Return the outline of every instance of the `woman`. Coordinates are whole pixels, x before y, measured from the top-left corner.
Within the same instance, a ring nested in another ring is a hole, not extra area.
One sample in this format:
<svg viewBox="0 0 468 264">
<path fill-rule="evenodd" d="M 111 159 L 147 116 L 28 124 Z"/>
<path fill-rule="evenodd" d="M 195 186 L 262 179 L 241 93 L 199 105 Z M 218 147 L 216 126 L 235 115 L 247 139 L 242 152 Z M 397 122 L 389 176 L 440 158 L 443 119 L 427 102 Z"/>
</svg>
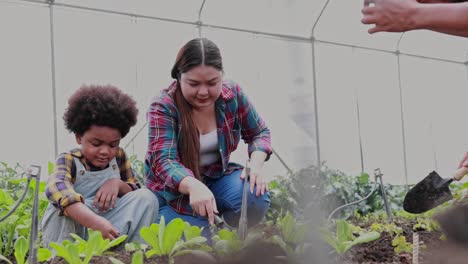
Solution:
<svg viewBox="0 0 468 264">
<path fill-rule="evenodd" d="M 267 182 L 262 174 L 262 166 L 271 154 L 270 133 L 263 120 L 237 84 L 233 82 L 223 80 L 223 70 L 221 54 L 217 46 L 210 40 L 203 38 L 192 40 L 185 44 L 178 53 L 170 75 L 176 80 L 157 97 L 153 101 L 147 114 L 149 129 L 149 144 L 145 162 L 146 186 L 155 193 L 159 201 L 159 216 L 164 216 L 166 222 L 179 217 L 193 225 L 204 227 L 214 223 L 214 214 L 220 214 L 228 225 L 237 226 L 240 214 L 244 176 L 241 165 L 229 162 L 230 155 L 237 147 L 240 137 L 248 144 L 248 152 L 250 159 L 250 190 L 248 198 L 248 216 L 250 226 L 258 223 L 264 216 L 270 204 Z M 209 234 L 208 228 L 204 228 L 205 237 Z"/>
</svg>

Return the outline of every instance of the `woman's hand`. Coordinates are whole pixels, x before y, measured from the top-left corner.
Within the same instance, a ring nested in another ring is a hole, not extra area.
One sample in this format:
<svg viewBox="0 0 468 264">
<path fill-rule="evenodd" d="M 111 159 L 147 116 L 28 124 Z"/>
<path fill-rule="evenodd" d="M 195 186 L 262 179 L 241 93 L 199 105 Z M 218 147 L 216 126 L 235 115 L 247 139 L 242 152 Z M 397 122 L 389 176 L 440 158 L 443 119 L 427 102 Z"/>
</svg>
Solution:
<svg viewBox="0 0 468 264">
<path fill-rule="evenodd" d="M 214 215 L 219 213 L 217 209 L 216 201 L 212 192 L 206 185 L 199 181 L 191 177 L 187 177 L 183 179 L 184 184 L 187 184 L 187 188 L 189 196 L 191 206 L 195 213 L 204 217 L 208 217 L 209 223 L 210 225 L 214 224 Z"/>
<path fill-rule="evenodd" d="M 269 191 L 268 186 L 268 184 L 262 173 L 261 174 L 262 168 L 259 166 L 252 166 L 251 164 L 250 169 L 249 181 L 250 183 L 250 192 L 253 193 L 255 185 L 256 187 L 257 185 L 256 193 L 256 197 L 258 197 L 268 191 Z M 245 180 L 245 176 L 246 170 L 244 169 L 241 174 L 240 178 L 244 180 Z"/>
<path fill-rule="evenodd" d="M 257 186 L 256 193 L 256 197 L 258 197 L 269 191 L 267 182 L 265 178 L 262 173 L 263 164 L 267 156 L 267 154 L 261 151 L 253 151 L 247 165 L 250 169 L 249 179 L 250 185 L 250 192 L 253 193 L 255 185 Z M 246 169 L 244 169 L 241 174 L 240 178 L 245 180 L 245 173 Z"/>
<path fill-rule="evenodd" d="M 120 187 L 123 182 L 119 179 L 115 178 L 114 179 L 110 179 L 105 182 L 100 188 L 96 194 L 95 198 L 93 202 L 93 206 L 96 208 L 101 212 L 107 212 L 108 210 L 112 210 L 115 206 L 116 201 L 119 193 Z"/>
</svg>

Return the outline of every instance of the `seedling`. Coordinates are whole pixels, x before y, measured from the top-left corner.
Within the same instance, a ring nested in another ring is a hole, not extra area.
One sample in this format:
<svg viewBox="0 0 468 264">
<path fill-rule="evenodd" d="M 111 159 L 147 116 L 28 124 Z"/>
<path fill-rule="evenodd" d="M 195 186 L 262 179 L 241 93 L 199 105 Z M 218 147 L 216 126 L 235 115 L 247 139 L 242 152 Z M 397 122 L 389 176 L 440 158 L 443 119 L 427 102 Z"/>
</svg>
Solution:
<svg viewBox="0 0 468 264">
<path fill-rule="evenodd" d="M 371 242 L 379 238 L 381 234 L 375 231 L 367 232 L 360 233 L 356 238 L 352 232 L 351 224 L 343 220 L 336 220 L 336 234 L 334 234 L 327 229 L 322 229 L 322 236 L 326 242 L 334 248 L 338 254 L 342 255 L 352 247 L 358 244 Z"/>
<path fill-rule="evenodd" d="M 392 241 L 392 246 L 396 247 L 394 249 L 395 253 L 399 254 L 400 253 L 411 253 L 412 251 L 412 245 L 406 241 L 406 237 L 402 235 L 397 235 Z"/>
<path fill-rule="evenodd" d="M 100 232 L 88 229 L 89 237 L 88 242 L 75 234 L 71 234 L 75 240 L 75 244 L 67 240 L 60 244 L 54 242 L 50 243 L 50 247 L 56 250 L 58 256 L 62 257 L 70 264 L 88 264 L 93 256 L 100 256 L 106 251 L 113 247 L 118 245 L 124 241 L 127 237 L 127 235 L 122 236 L 115 239 L 111 241 L 108 239 L 103 239 Z"/>
<path fill-rule="evenodd" d="M 166 227 L 164 216 L 162 216 L 159 224 L 154 223 L 149 227 L 143 227 L 140 231 L 141 237 L 147 242 L 151 249 L 146 252 L 146 257 L 149 258 L 154 255 L 161 256 L 165 256 L 169 257 L 169 263 L 174 263 L 174 257 L 180 255 L 188 253 L 195 249 L 211 249 L 206 246 L 206 238 L 201 236 L 201 229 L 192 226 L 179 218 L 174 218 Z M 184 233 L 185 240 L 181 238 Z"/>
</svg>

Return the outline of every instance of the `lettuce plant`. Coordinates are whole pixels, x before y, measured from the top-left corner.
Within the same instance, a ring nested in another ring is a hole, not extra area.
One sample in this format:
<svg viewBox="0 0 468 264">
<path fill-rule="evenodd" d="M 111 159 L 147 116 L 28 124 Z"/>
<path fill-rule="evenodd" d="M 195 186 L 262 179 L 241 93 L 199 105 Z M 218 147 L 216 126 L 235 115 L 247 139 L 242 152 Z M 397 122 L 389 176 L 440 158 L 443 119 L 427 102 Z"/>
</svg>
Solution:
<svg viewBox="0 0 468 264">
<path fill-rule="evenodd" d="M 352 232 L 352 227 L 349 223 L 344 220 L 336 220 L 336 233 L 334 234 L 327 229 L 322 229 L 322 236 L 326 242 L 334 248 L 338 254 L 342 255 L 352 247 L 357 244 L 366 243 L 376 240 L 380 237 L 380 233 L 374 231 L 368 232 L 364 232 L 360 233 L 356 238 Z"/>
<path fill-rule="evenodd" d="M 27 239 L 22 236 L 15 241 L 14 248 L 15 249 L 14 254 L 16 260 L 18 264 L 23 264 L 25 263 L 25 259 L 29 249 Z"/>
<path fill-rule="evenodd" d="M 412 251 L 412 245 L 406 241 L 406 237 L 402 235 L 397 235 L 392 241 L 392 246 L 394 246 L 394 252 L 398 254 L 401 253 L 411 253 Z"/>
<path fill-rule="evenodd" d="M 140 250 L 139 250 L 135 252 L 132 257 L 132 261 L 131 264 L 142 264 L 144 263 L 144 259 L 143 252 Z M 109 259 L 112 263 L 113 264 L 124 264 L 123 262 L 115 258 L 111 257 L 109 257 Z"/>
<path fill-rule="evenodd" d="M 50 247 L 56 250 L 58 256 L 62 257 L 70 264 L 88 264 L 93 256 L 101 256 L 104 252 L 121 243 L 127 238 L 127 235 L 121 236 L 111 241 L 108 239 L 103 239 L 100 232 L 88 229 L 88 235 L 89 237 L 87 241 L 78 236 L 74 234 L 71 234 L 76 241 L 73 243 L 67 240 L 60 244 L 54 242 L 50 243 Z"/>
<path fill-rule="evenodd" d="M 235 231 L 231 231 L 226 229 L 222 229 L 216 234 L 218 235 L 213 236 L 214 244 L 214 249 L 215 251 L 218 256 L 227 256 L 235 253 L 239 251 L 243 248 L 243 241 L 241 240 L 240 239 Z"/>
<path fill-rule="evenodd" d="M 275 235 L 271 237 L 272 242 L 278 245 L 286 252 L 288 259 L 293 261 L 293 263 L 301 257 L 309 247 L 311 245 L 303 242 L 307 233 L 307 225 L 302 223 L 298 223 L 289 212 L 281 218 L 277 219 L 276 224 L 277 227 L 280 232 L 280 235 Z"/>
<path fill-rule="evenodd" d="M 174 257 L 182 254 L 189 253 L 194 250 L 210 250 L 206 245 L 206 238 L 201 236 L 201 229 L 193 226 L 179 218 L 176 218 L 171 221 L 166 226 L 164 216 L 162 216 L 159 224 L 154 223 L 149 227 L 143 227 L 140 231 L 141 236 L 150 247 L 150 249 L 146 253 L 146 257 L 149 258 L 154 255 L 159 256 L 165 256 L 169 257 L 169 262 L 174 263 Z M 184 235 L 184 239 L 182 239 L 182 235 Z"/>
</svg>

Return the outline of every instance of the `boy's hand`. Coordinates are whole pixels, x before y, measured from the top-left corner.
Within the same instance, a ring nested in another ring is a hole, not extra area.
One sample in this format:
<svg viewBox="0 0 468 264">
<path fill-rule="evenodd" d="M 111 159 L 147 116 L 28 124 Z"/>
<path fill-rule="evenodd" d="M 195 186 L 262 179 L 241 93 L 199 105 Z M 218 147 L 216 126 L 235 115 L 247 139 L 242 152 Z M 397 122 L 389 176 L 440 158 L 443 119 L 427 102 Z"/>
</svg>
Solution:
<svg viewBox="0 0 468 264">
<path fill-rule="evenodd" d="M 119 193 L 120 187 L 123 182 L 119 179 L 115 178 L 114 179 L 110 179 L 105 182 L 100 188 L 96 194 L 95 198 L 93 202 L 93 206 L 99 210 L 101 212 L 106 212 L 113 209 Z"/>
<path fill-rule="evenodd" d="M 119 232 L 108 220 L 103 217 L 99 217 L 99 220 L 95 222 L 91 228 L 97 231 L 100 231 L 104 239 L 108 239 L 113 240 L 118 237 L 120 236 Z"/>
</svg>

